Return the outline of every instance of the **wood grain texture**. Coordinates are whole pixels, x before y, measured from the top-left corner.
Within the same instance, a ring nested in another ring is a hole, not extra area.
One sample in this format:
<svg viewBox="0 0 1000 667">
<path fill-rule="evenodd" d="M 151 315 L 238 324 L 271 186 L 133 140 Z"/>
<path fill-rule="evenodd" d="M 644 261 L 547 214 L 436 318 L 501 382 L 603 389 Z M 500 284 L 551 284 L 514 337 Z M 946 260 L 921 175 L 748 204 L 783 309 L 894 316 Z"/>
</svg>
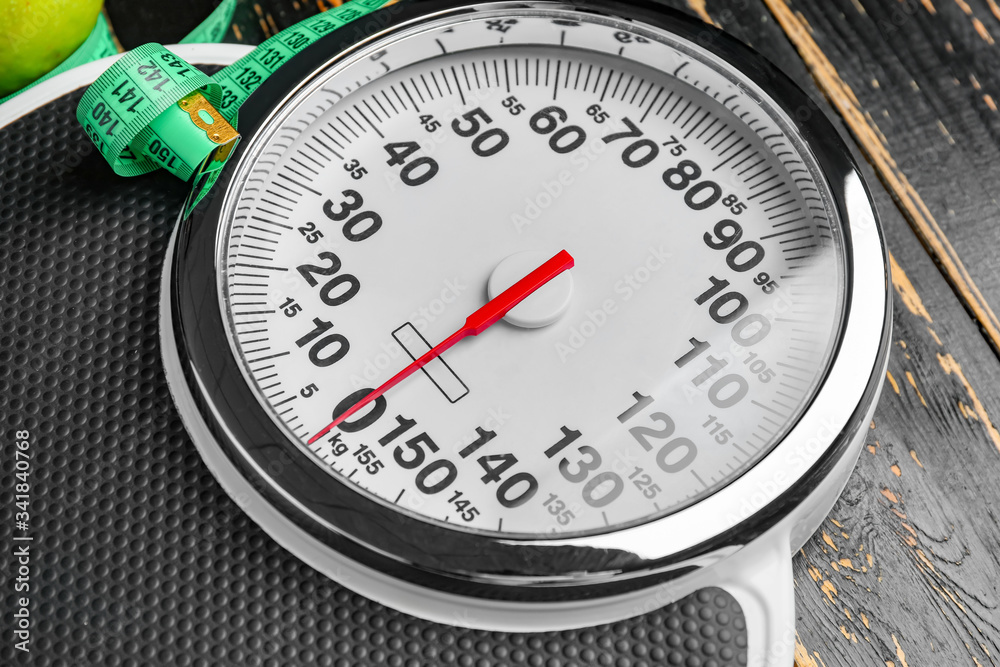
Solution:
<svg viewBox="0 0 1000 667">
<path fill-rule="evenodd" d="M 1000 593 L 997 588 L 1000 553 L 1000 485 L 995 481 L 1000 467 L 1000 363 L 995 354 L 999 339 L 995 313 L 1000 311 L 1000 219 L 994 193 L 1000 178 L 1000 51 L 1000 0 L 827 0 L 811 3 L 782 0 L 668 0 L 669 4 L 717 25 L 758 49 L 799 82 L 857 143 L 870 162 L 863 166 L 882 218 L 893 259 L 895 335 L 886 387 L 857 469 L 828 519 L 795 559 L 799 667 L 882 665 L 893 667 L 987 665 L 1000 663 Z M 332 3 L 283 0 L 240 0 L 230 40 L 256 43 Z M 112 21 L 127 8 L 133 16 L 149 3 L 107 0 Z"/>
<path fill-rule="evenodd" d="M 105 11 L 122 46 L 127 50 L 152 41 L 164 44 L 176 43 L 201 22 L 220 4 L 220 0 L 172 0 L 168 2 L 125 0 L 105 0 Z M 342 4 L 342 0 L 237 0 L 232 25 L 225 41 L 249 44 L 258 44 L 279 31 L 317 13 Z"/>
<path fill-rule="evenodd" d="M 1000 440 L 994 421 L 1000 413 L 1000 365 L 967 308 L 935 264 L 935 257 L 909 223 L 897 193 L 880 186 L 872 165 L 865 165 L 890 246 L 895 287 L 893 352 L 884 393 L 858 467 L 831 515 L 794 561 L 799 641 L 796 654 L 799 667 L 845 665 L 937 666 L 997 664 L 998 649 L 997 542 L 1000 536 L 995 507 L 1000 505 L 1000 489 L 994 481 Z M 758 48 L 814 93 L 827 93 L 829 89 L 817 85 L 794 39 L 780 39 L 781 24 L 762 3 L 708 2 L 707 11 L 722 27 Z M 893 153 L 888 157 L 903 166 L 916 195 L 932 200 L 920 190 L 927 182 L 945 190 L 976 167 L 953 156 L 954 172 L 912 173 L 913 158 Z M 987 269 L 957 252 L 980 284 L 989 285 Z M 841 55 L 824 53 L 846 87 L 859 85 L 842 74 Z M 997 230 L 981 225 L 981 240 L 994 245 L 1000 236 Z M 858 109 L 866 120 L 874 116 L 858 94 Z M 856 42 L 851 60 L 864 60 L 863 45 Z M 820 49 L 826 47 L 814 27 L 810 34 Z M 916 135 L 909 145 L 920 145 L 925 135 Z"/>
<path fill-rule="evenodd" d="M 899 207 L 936 261 L 960 298 L 975 318 L 994 347 L 1000 352 L 1000 321 L 962 258 L 969 253 L 960 256 L 933 212 L 897 161 L 869 108 L 861 103 L 852 86 L 842 78 L 839 70 L 813 36 L 810 24 L 802 13 L 794 11 L 785 0 L 763 0 L 812 72 L 814 80 L 837 111 L 887 188 L 894 196 Z M 953 147 L 957 144 L 942 121 L 937 118 L 936 126 Z M 976 274 L 987 280 L 993 278 L 989 267 L 979 266 Z M 850 6 L 861 16 L 867 16 L 866 10 L 857 2 Z M 917 144 L 922 148 L 934 145 L 922 135 Z M 878 78 L 870 80 L 872 87 L 879 87 Z M 961 179 L 948 179 L 948 190 L 952 189 L 951 181 Z M 906 138 L 912 138 L 914 133 L 906 133 Z M 841 13 L 842 20 L 847 21 L 846 15 Z M 914 92 L 912 82 L 909 91 Z"/>
</svg>

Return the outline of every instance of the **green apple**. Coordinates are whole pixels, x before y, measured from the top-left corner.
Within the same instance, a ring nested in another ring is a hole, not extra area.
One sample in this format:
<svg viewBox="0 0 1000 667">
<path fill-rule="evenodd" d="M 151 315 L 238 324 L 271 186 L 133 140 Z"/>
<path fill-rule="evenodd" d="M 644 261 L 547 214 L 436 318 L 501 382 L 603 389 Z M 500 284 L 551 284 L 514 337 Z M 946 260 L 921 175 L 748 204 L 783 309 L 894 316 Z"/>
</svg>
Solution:
<svg viewBox="0 0 1000 667">
<path fill-rule="evenodd" d="M 57 66 L 76 50 L 93 29 L 102 5 L 102 0 L 0 0 L 0 98 L 31 83 Z"/>
</svg>

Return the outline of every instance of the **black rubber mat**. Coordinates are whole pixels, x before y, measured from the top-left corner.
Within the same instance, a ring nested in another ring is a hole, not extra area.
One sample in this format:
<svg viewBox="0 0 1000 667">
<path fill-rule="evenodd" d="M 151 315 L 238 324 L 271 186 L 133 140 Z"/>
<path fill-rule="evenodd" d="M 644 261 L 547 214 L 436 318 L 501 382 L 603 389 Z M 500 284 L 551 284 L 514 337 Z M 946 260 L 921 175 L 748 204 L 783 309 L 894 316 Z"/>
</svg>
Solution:
<svg viewBox="0 0 1000 667">
<path fill-rule="evenodd" d="M 0 665 L 137 665 L 308 665 L 615 666 L 677 665 L 715 667 L 746 664 L 744 620 L 734 599 L 712 588 L 630 621 L 572 631 L 530 634 L 489 633 L 429 623 L 381 606 L 336 585 L 283 550 L 241 512 L 203 465 L 172 404 L 161 367 L 158 332 L 159 275 L 170 231 L 187 186 L 164 172 L 130 179 L 116 177 L 74 121 L 79 91 L 46 106 L 0 130 L 0 416 L 4 425 L 0 490 L 0 598 L 3 602 Z M 28 654 L 15 648 L 18 609 L 27 597 Z M 28 458 L 17 454 L 21 431 L 28 431 Z M 31 498 L 24 517 L 16 503 L 22 490 Z"/>
</svg>

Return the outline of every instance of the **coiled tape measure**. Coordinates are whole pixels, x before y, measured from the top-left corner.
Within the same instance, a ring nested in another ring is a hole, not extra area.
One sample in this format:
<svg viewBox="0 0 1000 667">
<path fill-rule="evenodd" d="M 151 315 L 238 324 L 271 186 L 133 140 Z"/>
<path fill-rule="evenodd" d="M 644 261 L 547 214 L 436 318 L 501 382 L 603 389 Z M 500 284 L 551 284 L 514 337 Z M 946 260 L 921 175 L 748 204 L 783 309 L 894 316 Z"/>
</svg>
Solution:
<svg viewBox="0 0 1000 667">
<path fill-rule="evenodd" d="M 247 56 L 210 77 L 158 44 L 150 43 L 129 51 L 90 86 L 78 106 L 77 118 L 118 176 L 134 176 L 163 168 L 185 181 L 193 178 L 192 195 L 185 209 L 185 216 L 206 195 L 240 138 L 235 127 L 240 106 L 254 90 L 290 58 L 325 35 L 388 4 L 387 0 L 355 0 L 301 22 L 269 38 Z"/>
</svg>

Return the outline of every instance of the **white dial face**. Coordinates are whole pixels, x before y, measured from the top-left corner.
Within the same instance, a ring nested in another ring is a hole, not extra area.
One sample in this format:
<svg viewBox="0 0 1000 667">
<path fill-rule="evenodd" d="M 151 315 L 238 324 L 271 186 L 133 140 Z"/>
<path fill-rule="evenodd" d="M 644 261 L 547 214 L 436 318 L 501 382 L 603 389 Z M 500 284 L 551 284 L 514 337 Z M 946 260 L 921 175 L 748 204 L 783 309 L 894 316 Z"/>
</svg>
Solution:
<svg viewBox="0 0 1000 667">
<path fill-rule="evenodd" d="M 245 182 L 230 195 L 231 225 L 220 245 L 221 286 L 233 349 L 261 402 L 292 438 L 332 474 L 330 484 L 347 483 L 405 511 L 461 528 L 524 535 L 605 531 L 675 511 L 713 492 L 748 469 L 794 424 L 822 379 L 838 336 L 844 280 L 842 237 L 812 160 L 760 92 L 674 38 L 570 15 L 525 12 L 423 26 L 319 77 L 278 116 L 245 167 Z M 312 445 L 305 443 L 335 416 L 453 332 L 488 299 L 564 248 L 576 265 L 479 336 L 464 340 Z"/>
</svg>

